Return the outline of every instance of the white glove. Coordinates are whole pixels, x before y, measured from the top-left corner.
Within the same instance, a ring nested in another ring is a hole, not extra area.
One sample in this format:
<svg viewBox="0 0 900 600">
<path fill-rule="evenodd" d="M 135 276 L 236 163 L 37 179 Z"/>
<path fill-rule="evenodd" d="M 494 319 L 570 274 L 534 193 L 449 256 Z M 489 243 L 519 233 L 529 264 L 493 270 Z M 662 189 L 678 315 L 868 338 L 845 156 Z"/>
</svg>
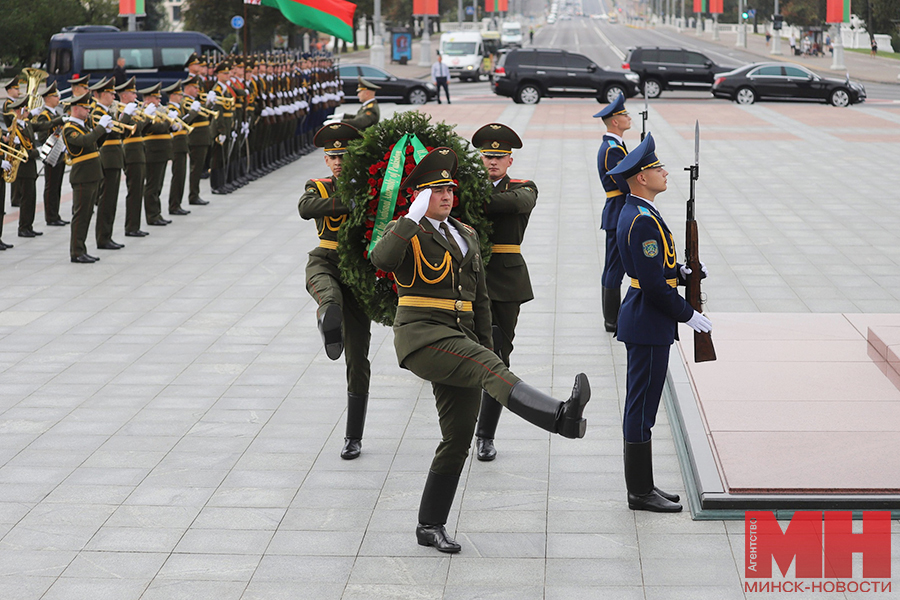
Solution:
<svg viewBox="0 0 900 600">
<path fill-rule="evenodd" d="M 98 124 L 107 130 L 107 132 L 111 131 L 111 124 L 113 120 L 111 116 L 106 114 L 99 118 Z"/>
<path fill-rule="evenodd" d="M 179 117 L 177 111 L 173 110 L 169 110 L 167 114 L 168 118 L 173 120 Z"/>
<path fill-rule="evenodd" d="M 12 167 L 11 163 L 7 160 L 3 159 L 1 163 L 0 161 L 0 166 L 2 166 L 2 170 L 7 171 L 11 171 Z"/>
<path fill-rule="evenodd" d="M 156 105 L 151 103 L 144 110 L 144 112 L 147 116 L 152 117 L 156 114 L 157 110 L 157 106 Z"/>
<path fill-rule="evenodd" d="M 40 114 L 42 110 L 42 107 L 38 107 L 30 111 L 30 113 L 32 116 L 36 116 Z"/>
<path fill-rule="evenodd" d="M 191 105 L 190 110 L 194 112 L 200 112 L 201 108 L 201 106 L 200 102 L 195 100 L 196 101 L 193 101 Z"/>
<path fill-rule="evenodd" d="M 207 104 L 214 104 L 217 98 L 217 94 L 213 91 L 209 91 L 207 97 Z"/>
<path fill-rule="evenodd" d="M 217 138 L 218 143 L 223 144 L 225 143 L 226 137 L 224 134 L 220 134 Z"/>
<path fill-rule="evenodd" d="M 420 192 L 411 205 L 406 217 L 418 223 L 428 210 L 432 193 L 431 188 L 427 188 Z"/>
<path fill-rule="evenodd" d="M 264 100 L 268 99 L 268 95 L 266 93 L 262 93 L 261 96 L 262 99 Z"/>
<path fill-rule="evenodd" d="M 692 274 L 692 270 L 686 265 L 681 265 L 680 270 L 682 277 L 686 279 L 688 275 Z M 709 273 L 707 268 L 702 261 L 700 263 L 702 275 L 701 279 L 708 277 Z"/>
<path fill-rule="evenodd" d="M 249 132 L 250 127 L 248 122 L 244 122 L 242 125 L 241 129 L 241 133 L 246 136 Z"/>
<path fill-rule="evenodd" d="M 14 145 L 20 145 L 20 141 L 18 136 L 17 135 L 13 135 L 12 137 L 12 141 Z"/>
<path fill-rule="evenodd" d="M 712 329 L 712 323 L 707 317 L 695 310 L 691 318 L 687 321 L 687 325 L 692 328 L 695 332 L 702 333 L 710 332 Z"/>
<path fill-rule="evenodd" d="M 171 130 L 174 131 L 179 131 L 182 129 L 182 125 L 180 123 L 176 122 L 171 125 Z"/>
<path fill-rule="evenodd" d="M 124 107 L 123 112 L 125 114 L 131 116 L 135 112 L 137 108 L 137 104 L 134 102 L 130 102 Z"/>
<path fill-rule="evenodd" d="M 232 139 L 234 139 L 236 140 L 238 136 L 238 134 L 236 131 L 232 131 L 231 134 Z"/>
</svg>

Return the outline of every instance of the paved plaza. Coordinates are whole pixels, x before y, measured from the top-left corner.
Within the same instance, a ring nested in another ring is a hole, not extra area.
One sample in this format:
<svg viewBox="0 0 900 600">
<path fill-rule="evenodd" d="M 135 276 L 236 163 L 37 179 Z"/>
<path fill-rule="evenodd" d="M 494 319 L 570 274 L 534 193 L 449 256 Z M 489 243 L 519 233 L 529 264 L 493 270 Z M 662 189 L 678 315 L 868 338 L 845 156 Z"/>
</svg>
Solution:
<svg viewBox="0 0 900 600">
<path fill-rule="evenodd" d="M 431 386 L 397 366 L 390 329 L 373 325 L 371 400 L 362 457 L 351 462 L 339 459 L 344 433 L 345 385 L 343 362 L 326 359 L 315 324 L 315 305 L 305 290 L 306 253 L 317 244 L 313 224 L 299 220 L 295 206 L 306 179 L 328 174 L 322 156 L 314 153 L 227 196 L 204 195 L 210 202 L 143 239 L 123 238 L 124 189 L 114 238 L 128 246 L 118 252 L 95 251 L 92 226 L 87 251 L 103 259 L 93 266 L 69 263 L 68 228 L 45 228 L 42 238 L 15 239 L 15 214 L 8 215 L 4 239 L 17 247 L 0 254 L 0 600 L 372 600 L 376 599 L 719 600 L 781 596 L 743 592 L 744 524 L 738 521 L 692 521 L 689 512 L 667 515 L 629 511 L 622 470 L 621 414 L 625 390 L 625 348 L 604 332 L 599 300 L 604 234 L 598 229 L 605 196 L 595 169 L 602 124 L 590 117 L 601 106 L 593 101 L 547 101 L 528 107 L 474 96 L 426 109 L 467 137 L 493 119 L 515 128 L 525 141 L 509 174 L 535 180 L 541 192 L 523 246 L 537 298 L 523 307 L 511 369 L 537 387 L 567 398 L 575 373 L 587 372 L 593 391 L 585 439 L 567 440 L 534 428 L 506 411 L 500 421 L 495 462 L 466 464 L 447 528 L 463 546 L 453 558 L 415 544 L 417 505 L 439 434 Z M 900 105 L 872 103 L 850 108 L 766 103 L 747 107 L 706 99 L 651 102 L 649 125 L 669 174 L 669 190 L 658 203 L 681 245 L 695 118 L 703 134 L 697 204 L 710 317 L 715 325 L 717 313 L 900 313 L 900 266 L 898 257 Z M 685 493 L 667 416 L 661 412 L 654 434 L 656 480 L 660 488 Z M 892 539 L 894 573 L 900 573 L 900 523 L 894 521 Z M 625 142 L 636 146 L 640 129 L 638 117 Z M 802 597 L 845 598 L 855 594 L 811 594 Z M 67 182 L 62 215 L 71 214 Z"/>
</svg>

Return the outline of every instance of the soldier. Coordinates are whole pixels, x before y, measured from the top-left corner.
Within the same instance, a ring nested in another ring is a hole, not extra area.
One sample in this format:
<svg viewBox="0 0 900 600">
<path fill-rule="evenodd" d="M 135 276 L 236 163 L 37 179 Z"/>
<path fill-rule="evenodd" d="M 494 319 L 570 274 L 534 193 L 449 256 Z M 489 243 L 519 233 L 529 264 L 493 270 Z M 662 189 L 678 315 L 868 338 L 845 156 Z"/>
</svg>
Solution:
<svg viewBox="0 0 900 600">
<path fill-rule="evenodd" d="M 7 128 L 11 127 L 16 118 L 15 112 L 9 105 L 18 100 L 21 94 L 20 87 L 21 80 L 18 74 L 4 85 L 8 98 L 4 100 L 2 110 L 4 122 Z M 15 181 L 10 183 L 11 206 L 16 207 L 20 206 L 20 195 L 18 192 L 18 187 Z M 0 186 L 3 190 L 4 198 L 5 196 L 5 182 L 0 182 Z"/>
<path fill-rule="evenodd" d="M 206 113 L 201 114 L 202 106 L 199 102 L 199 90 L 202 82 L 198 75 L 190 77 L 184 81 L 184 90 L 183 107 L 189 107 L 185 121 L 192 127 L 192 131 L 188 134 L 188 142 L 190 159 L 189 188 L 188 200 L 190 205 L 206 205 L 210 203 L 200 197 L 200 180 L 204 170 L 211 140 L 210 125 L 210 120 Z"/>
<path fill-rule="evenodd" d="M 112 238 L 122 173 L 125 163 L 123 144 L 123 133 L 113 130 L 102 139 L 100 150 L 100 157 L 103 170 L 103 178 L 99 186 L 95 234 L 98 249 L 113 250 L 122 249 L 124 245 L 115 242 Z M 95 95 L 95 104 L 91 114 L 92 122 L 97 122 L 102 116 L 108 115 L 115 120 L 116 116 L 113 105 L 115 101 L 115 79 L 110 78 L 102 80 L 90 88 Z"/>
<path fill-rule="evenodd" d="M 489 238 L 492 244 L 492 257 L 486 268 L 486 282 L 490 299 L 494 350 L 508 368 L 509 364 L 521 304 L 534 298 L 527 267 L 520 248 L 531 213 L 536 204 L 538 193 L 537 186 L 530 180 L 510 180 L 507 172 L 513 161 L 512 150 L 523 147 L 520 138 L 510 127 L 497 123 L 491 123 L 479 129 L 473 136 L 472 145 L 480 150 L 484 166 L 493 185 L 491 200 L 485 206 L 485 213 L 494 225 Z M 476 432 L 476 458 L 481 461 L 492 461 L 496 456 L 494 438 L 502 407 L 483 390 Z"/>
<path fill-rule="evenodd" d="M 380 112 L 377 101 L 375 99 L 375 92 L 382 88 L 359 76 L 357 92 L 358 98 L 362 105 L 356 115 L 352 117 L 342 119 L 342 122 L 351 125 L 361 131 L 369 127 L 378 123 L 380 119 Z"/>
<path fill-rule="evenodd" d="M 210 165 L 210 185 L 214 194 L 222 194 L 229 193 L 235 189 L 226 183 L 226 168 L 230 159 L 230 148 L 237 136 L 233 130 L 234 120 L 233 105 L 226 107 L 225 102 L 234 102 L 235 96 L 227 84 L 230 74 L 230 64 L 224 60 L 215 67 L 216 84 L 207 96 L 218 106 L 219 114 L 215 121 L 215 131 L 213 153 Z"/>
<path fill-rule="evenodd" d="M 709 318 L 694 310 L 678 293 L 675 286 L 683 284 L 690 269 L 677 263 L 674 238 L 655 204 L 656 197 L 667 189 L 667 173 L 655 153 L 655 142 L 648 132 L 645 140 L 608 172 L 627 196 L 616 226 L 618 249 L 631 283 L 621 308 L 618 321 L 617 338 L 627 346 L 626 397 L 623 422 L 624 441 L 624 465 L 629 509 L 659 512 L 677 512 L 682 510 L 678 495 L 664 492 L 654 486 L 652 464 L 651 429 L 654 424 L 666 375 L 670 346 L 678 338 L 677 323 L 684 322 L 697 331 L 711 331 Z"/>
<path fill-rule="evenodd" d="M 352 292 L 341 280 L 338 253 L 338 232 L 351 210 L 334 193 L 335 181 L 341 173 L 342 161 L 350 141 L 360 138 L 357 130 L 346 124 L 333 124 L 320 129 L 315 138 L 316 146 L 324 148 L 326 164 L 332 172 L 332 177 L 309 180 L 297 206 L 302 219 L 315 219 L 320 245 L 311 251 L 306 271 L 308 291 L 318 304 L 317 320 L 327 356 L 336 361 L 344 350 L 347 370 L 347 412 L 346 435 L 341 457 L 348 460 L 357 458 L 360 454 L 369 392 L 370 366 L 368 359 L 371 323 Z"/>
<path fill-rule="evenodd" d="M 62 155 L 60 155 L 55 165 L 44 164 L 44 193 L 43 198 L 45 221 L 48 226 L 66 226 L 70 221 L 63 220 L 59 214 L 62 184 L 66 165 Z M 33 119 L 33 126 L 36 132 L 38 147 L 42 146 L 53 132 L 63 124 L 63 117 L 59 111 L 60 98 L 55 81 L 41 95 L 45 104 Z"/>
<path fill-rule="evenodd" d="M 8 105 L 8 110 L 15 112 L 15 119 L 9 130 L 10 143 L 16 148 L 23 150 L 27 153 L 28 159 L 20 163 L 13 193 L 18 192 L 20 207 L 18 229 L 18 237 L 31 238 L 44 234 L 33 229 L 36 206 L 36 187 L 38 151 L 34 131 L 29 121 L 28 96 L 22 96 Z"/>
<path fill-rule="evenodd" d="M 177 127 L 170 122 L 172 116 L 161 104 L 161 83 L 139 91 L 147 105 L 146 113 L 153 119 L 144 131 L 143 140 L 145 157 L 144 208 L 147 224 L 151 226 L 166 226 L 172 222 L 162 217 L 160 196 L 163 185 L 167 163 L 173 156 L 171 131 Z"/>
<path fill-rule="evenodd" d="M 202 75 L 201 59 L 194 51 L 185 62 L 184 68 L 188 73 L 188 79 L 195 77 L 201 77 Z"/>
<path fill-rule="evenodd" d="M 449 216 L 453 203 L 457 157 L 450 148 L 437 148 L 424 157 L 401 185 L 401 189 L 413 188 L 413 202 L 407 215 L 390 223 L 369 256 L 375 267 L 393 273 L 399 293 L 398 306 L 393 328 L 395 349 L 400 365 L 432 383 L 442 435 L 423 491 L 416 533 L 418 544 L 450 553 L 458 552 L 461 546 L 449 537 L 444 527 L 473 436 L 482 388 L 514 413 L 545 430 L 571 438 L 583 437 L 587 423 L 581 414 L 591 395 L 587 376 L 578 374 L 571 397 L 565 402 L 554 399 L 516 377 L 492 351 L 490 305 L 476 231 Z"/>
<path fill-rule="evenodd" d="M 145 177 L 145 158 L 143 138 L 143 132 L 149 124 L 149 120 L 156 106 L 146 109 L 151 112 L 146 115 L 138 112 L 139 105 L 137 98 L 136 79 L 133 77 L 123 84 L 115 88 L 121 102 L 126 103 L 120 120 L 127 124 L 134 125 L 135 129 L 127 135 L 123 141 L 124 153 L 124 169 L 126 185 L 125 236 L 130 237 L 142 237 L 150 235 L 140 229 Z"/>
<path fill-rule="evenodd" d="M 169 215 L 187 215 L 191 212 L 182 208 L 181 203 L 183 198 L 189 148 L 188 131 L 182 127 L 172 133 L 172 173 L 168 205 Z M 177 81 L 161 91 L 168 94 L 168 104 L 167 108 L 170 114 L 174 112 L 179 118 L 186 117 L 190 120 L 197 117 L 197 111 L 182 112 L 182 106 L 183 94 L 181 81 Z M 196 109 L 200 109 L 200 103 L 196 101 Z"/>
<path fill-rule="evenodd" d="M 607 129 L 598 152 L 597 164 L 601 182 L 606 193 L 606 200 L 601 219 L 601 227 L 606 233 L 605 261 L 601 279 L 602 291 L 601 298 L 605 329 L 609 332 L 616 333 L 621 296 L 621 286 L 625 271 L 618 249 L 616 229 L 620 212 L 625 203 L 625 196 L 608 173 L 628 154 L 623 138 L 624 132 L 631 128 L 632 120 L 625 107 L 625 96 L 621 95 L 593 117 L 602 118 Z"/>
<path fill-rule="evenodd" d="M 66 81 L 71 85 L 68 91 L 70 95 L 70 99 L 80 96 L 89 92 L 90 80 L 91 76 L 89 74 L 83 77 L 78 74 L 75 74 L 72 79 Z M 91 104 L 93 108 L 93 99 L 91 99 Z"/>
<path fill-rule="evenodd" d="M 62 129 L 67 151 L 71 157 L 70 183 L 73 190 L 73 218 L 71 230 L 70 253 L 71 263 L 94 263 L 100 259 L 87 254 L 85 243 L 94 206 L 97 200 L 100 182 L 103 177 L 103 171 L 97 144 L 98 140 L 111 130 L 112 117 L 108 115 L 101 116 L 97 126 L 90 130 L 86 124 L 91 108 L 90 95 L 86 93 L 69 100 L 70 117 Z"/>
</svg>

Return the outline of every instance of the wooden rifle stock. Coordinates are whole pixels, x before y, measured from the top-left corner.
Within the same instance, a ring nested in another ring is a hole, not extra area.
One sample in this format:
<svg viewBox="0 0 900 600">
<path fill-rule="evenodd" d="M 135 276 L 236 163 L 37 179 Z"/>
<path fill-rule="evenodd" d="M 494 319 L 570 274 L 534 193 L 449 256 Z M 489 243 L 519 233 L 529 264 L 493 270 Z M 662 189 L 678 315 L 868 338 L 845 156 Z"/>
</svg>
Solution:
<svg viewBox="0 0 900 600">
<path fill-rule="evenodd" d="M 691 269 L 691 273 L 687 276 L 686 287 L 687 302 L 698 312 L 702 312 L 701 285 L 702 270 L 698 256 L 698 228 L 696 219 L 687 220 L 686 243 L 686 265 Z M 694 359 L 696 363 L 716 360 L 716 354 L 710 332 L 703 333 L 694 331 Z"/>
</svg>

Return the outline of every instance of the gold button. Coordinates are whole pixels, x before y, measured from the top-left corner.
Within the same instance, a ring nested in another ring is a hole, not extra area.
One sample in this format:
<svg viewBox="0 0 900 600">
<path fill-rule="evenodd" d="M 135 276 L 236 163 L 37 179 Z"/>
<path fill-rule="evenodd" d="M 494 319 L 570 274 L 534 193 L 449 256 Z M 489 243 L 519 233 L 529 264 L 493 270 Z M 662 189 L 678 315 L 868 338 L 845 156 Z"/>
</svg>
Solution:
<svg viewBox="0 0 900 600">
<path fill-rule="evenodd" d="M 459 325 L 460 321 L 460 319 L 461 318 L 457 317 L 456 321 Z"/>
<path fill-rule="evenodd" d="M 456 310 L 458 311 L 462 311 L 463 309 L 463 301 L 460 300 L 456 300 L 454 304 Z"/>
<path fill-rule="evenodd" d="M 460 291 L 462 291 L 462 287 L 460 284 L 458 287 L 459 292 Z"/>
</svg>

